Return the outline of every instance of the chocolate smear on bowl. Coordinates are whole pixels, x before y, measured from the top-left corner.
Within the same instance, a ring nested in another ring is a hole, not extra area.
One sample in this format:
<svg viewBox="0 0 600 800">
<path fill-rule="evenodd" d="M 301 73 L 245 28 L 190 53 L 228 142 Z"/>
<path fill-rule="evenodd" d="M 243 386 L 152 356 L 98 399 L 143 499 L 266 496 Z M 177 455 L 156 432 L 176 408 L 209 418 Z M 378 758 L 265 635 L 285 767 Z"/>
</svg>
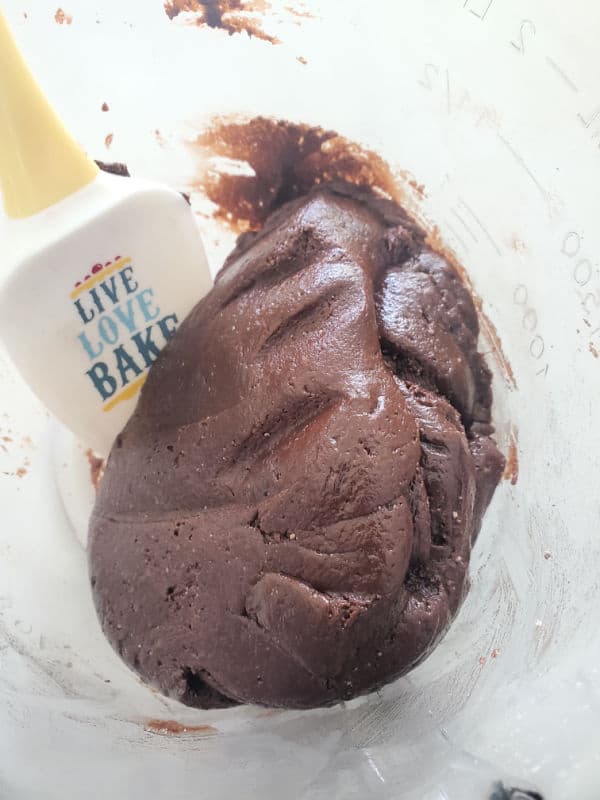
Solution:
<svg viewBox="0 0 600 800">
<path fill-rule="evenodd" d="M 215 206 L 214 216 L 238 233 L 260 228 L 272 212 L 287 202 L 307 194 L 313 187 L 333 182 L 340 182 L 359 187 L 367 187 L 380 196 L 403 203 L 404 195 L 391 168 L 381 156 L 335 132 L 321 127 L 262 117 L 247 120 L 220 118 L 199 134 L 192 146 L 199 158 L 200 169 L 195 188 L 203 192 Z M 250 167 L 241 175 L 228 170 L 227 164 L 233 162 Z"/>
<path fill-rule="evenodd" d="M 260 16 L 270 9 L 270 4 L 264 0 L 255 0 L 248 2 L 241 0 L 171 0 L 164 4 L 166 14 L 170 19 L 174 19 L 184 12 L 190 12 L 195 15 L 194 24 L 227 31 L 230 35 L 245 33 L 249 36 L 266 41 L 272 44 L 280 44 L 279 39 L 265 32 L 260 23 Z"/>
</svg>

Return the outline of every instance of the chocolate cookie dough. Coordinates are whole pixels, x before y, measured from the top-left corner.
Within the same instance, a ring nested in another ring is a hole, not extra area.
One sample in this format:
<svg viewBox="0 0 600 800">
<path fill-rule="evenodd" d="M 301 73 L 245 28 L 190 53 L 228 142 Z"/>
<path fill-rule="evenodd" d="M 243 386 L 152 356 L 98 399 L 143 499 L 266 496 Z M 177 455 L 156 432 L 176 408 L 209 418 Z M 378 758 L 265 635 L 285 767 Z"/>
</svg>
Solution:
<svg viewBox="0 0 600 800">
<path fill-rule="evenodd" d="M 341 184 L 316 188 L 272 214 L 260 232 L 242 235 L 209 294 L 197 305 L 151 369 L 135 414 L 112 448 L 91 524 L 90 565 L 95 601 L 105 633 L 126 662 L 159 690 L 190 705 L 204 708 L 246 702 L 299 709 L 330 704 L 373 690 L 405 673 L 429 653 L 449 625 L 464 596 L 470 551 L 483 515 L 503 471 L 504 460 L 492 440 L 490 373 L 477 349 L 478 319 L 472 300 L 452 265 L 426 245 L 424 233 L 398 204 Z"/>
</svg>

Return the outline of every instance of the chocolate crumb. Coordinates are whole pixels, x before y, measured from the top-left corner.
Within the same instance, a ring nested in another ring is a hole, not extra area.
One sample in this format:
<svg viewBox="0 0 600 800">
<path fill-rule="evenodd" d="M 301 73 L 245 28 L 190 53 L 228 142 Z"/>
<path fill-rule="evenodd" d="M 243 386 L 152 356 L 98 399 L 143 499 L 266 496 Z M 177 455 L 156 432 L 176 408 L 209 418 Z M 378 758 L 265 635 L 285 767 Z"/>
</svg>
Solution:
<svg viewBox="0 0 600 800">
<path fill-rule="evenodd" d="M 94 453 L 92 449 L 89 449 L 85 452 L 90 466 L 90 475 L 92 484 L 96 492 L 97 492 L 105 470 L 105 460 Z"/>
<path fill-rule="evenodd" d="M 122 177 L 130 177 L 130 173 L 126 164 L 119 162 L 104 162 L 96 159 L 96 164 L 102 171 Z"/>
<path fill-rule="evenodd" d="M 517 484 L 519 475 L 518 444 L 518 432 L 516 428 L 513 428 L 510 435 L 509 447 L 507 456 L 506 465 L 503 477 L 504 480 L 508 480 L 513 486 Z"/>
<path fill-rule="evenodd" d="M 208 725 L 186 725 L 173 720 L 150 719 L 144 724 L 145 730 L 156 733 L 173 735 L 188 734 L 192 734 L 213 735 L 218 734 L 218 730 L 212 726 Z"/>
<path fill-rule="evenodd" d="M 64 24 L 71 25 L 73 19 L 71 15 L 66 14 L 62 8 L 58 8 L 55 14 L 54 18 L 57 24 L 63 25 Z"/>
</svg>

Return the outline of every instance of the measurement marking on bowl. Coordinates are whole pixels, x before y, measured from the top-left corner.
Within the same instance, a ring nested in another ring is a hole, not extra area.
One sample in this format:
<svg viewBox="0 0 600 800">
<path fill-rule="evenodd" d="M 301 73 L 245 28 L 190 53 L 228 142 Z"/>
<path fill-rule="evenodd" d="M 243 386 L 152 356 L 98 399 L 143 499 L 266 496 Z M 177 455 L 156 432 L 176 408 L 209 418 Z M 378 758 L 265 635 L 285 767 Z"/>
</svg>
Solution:
<svg viewBox="0 0 600 800">
<path fill-rule="evenodd" d="M 585 115 L 581 113 L 578 114 L 578 118 L 585 128 L 590 128 L 596 121 L 600 119 L 600 107 L 599 107 L 589 114 Z"/>
<path fill-rule="evenodd" d="M 494 4 L 494 0 L 463 0 L 463 8 L 483 22 Z"/>
<path fill-rule="evenodd" d="M 555 73 L 559 75 L 567 86 L 576 94 L 579 90 L 577 86 L 561 67 L 550 57 L 546 55 L 546 63 L 553 69 Z"/>
<path fill-rule="evenodd" d="M 434 63 L 429 62 L 424 64 L 421 76 L 417 81 L 418 85 L 426 90 L 443 97 L 448 116 L 459 111 L 476 115 L 476 125 L 478 126 L 485 122 L 496 128 L 498 122 L 497 111 L 492 107 L 474 100 L 466 88 L 456 87 L 449 70 Z"/>
<path fill-rule="evenodd" d="M 535 37 L 537 32 L 535 24 L 531 19 L 525 19 L 521 21 L 519 33 L 515 42 L 514 38 L 510 43 L 517 53 L 524 56 L 526 53 L 526 49 L 529 36 Z"/>
<path fill-rule="evenodd" d="M 505 147 L 530 178 L 536 187 L 540 192 L 547 203 L 550 203 L 551 197 L 549 193 L 533 172 L 522 155 L 499 131 L 497 134 L 499 140 Z"/>
<path fill-rule="evenodd" d="M 546 350 L 546 344 L 542 335 L 537 331 L 538 325 L 538 316 L 536 311 L 529 303 L 529 292 L 525 284 L 520 284 L 515 287 L 513 294 L 513 302 L 523 310 L 523 315 L 521 321 L 522 327 L 528 332 L 534 335 L 529 344 L 529 355 L 535 361 L 540 362 Z M 549 364 L 547 363 L 535 373 L 539 376 L 546 376 L 549 369 Z"/>
<path fill-rule="evenodd" d="M 585 314 L 583 321 L 589 331 L 588 338 L 588 350 L 596 359 L 600 350 L 600 267 L 598 262 L 594 260 L 583 249 L 584 234 L 571 230 L 564 235 L 561 250 L 562 255 L 569 259 L 571 266 L 571 276 L 576 287 L 575 291 Z"/>
<path fill-rule="evenodd" d="M 519 33 L 514 39 L 510 40 L 510 44 L 519 55 L 524 56 L 529 52 L 529 45 L 537 34 L 537 27 L 535 22 L 530 19 L 523 19 L 520 23 Z M 563 67 L 557 63 L 555 59 L 546 54 L 545 61 L 555 75 L 559 77 L 565 86 L 569 88 L 574 93 L 579 93 L 579 88 Z"/>
<path fill-rule="evenodd" d="M 476 235 L 472 229 L 461 214 L 455 208 L 451 208 L 451 212 L 475 243 L 480 242 Z"/>
<path fill-rule="evenodd" d="M 592 141 L 600 148 L 600 104 L 591 109 L 579 110 L 574 118 L 586 130 L 590 131 Z M 523 56 L 529 52 L 529 43 L 536 37 L 537 29 L 535 22 L 529 18 L 521 21 L 518 36 L 509 42 L 517 53 Z M 560 80 L 563 86 L 569 89 L 572 94 L 579 94 L 580 88 L 567 70 L 550 55 L 545 54 L 545 63 Z"/>
<path fill-rule="evenodd" d="M 488 228 L 484 224 L 476 213 L 462 197 L 458 197 L 458 204 L 471 216 L 490 244 L 500 257 L 502 255 L 502 251 L 490 233 Z"/>
<path fill-rule="evenodd" d="M 470 249 L 463 238 L 452 224 L 447 219 L 444 224 L 447 229 L 459 244 L 466 254 L 470 254 Z"/>
<path fill-rule="evenodd" d="M 484 121 L 494 129 L 498 128 L 499 122 L 498 113 L 494 107 L 473 99 L 467 89 L 455 85 L 453 77 L 448 69 L 439 65 L 429 62 L 423 65 L 421 76 L 417 80 L 418 85 L 442 99 L 446 107 L 446 111 L 449 116 L 461 110 L 464 114 L 473 114 L 476 118 L 475 126 L 479 127 Z"/>
<path fill-rule="evenodd" d="M 597 145 L 598 149 L 600 149 L 600 130 L 600 105 L 592 112 L 588 114 L 579 113 L 578 118 L 581 124 L 587 129 L 591 131 L 591 138 Z"/>
</svg>

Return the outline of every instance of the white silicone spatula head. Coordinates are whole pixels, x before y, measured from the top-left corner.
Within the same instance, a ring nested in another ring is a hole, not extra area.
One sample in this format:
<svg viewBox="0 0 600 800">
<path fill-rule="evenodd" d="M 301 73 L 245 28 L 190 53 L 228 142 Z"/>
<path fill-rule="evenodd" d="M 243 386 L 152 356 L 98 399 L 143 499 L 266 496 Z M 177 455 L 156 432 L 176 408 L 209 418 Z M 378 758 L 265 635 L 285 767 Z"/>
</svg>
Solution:
<svg viewBox="0 0 600 800">
<path fill-rule="evenodd" d="M 0 240 L 0 337 L 13 361 L 46 406 L 85 443 L 104 455 L 132 412 L 147 371 L 189 310 L 210 288 L 211 278 L 195 219 L 186 201 L 177 193 L 159 185 L 102 173 L 72 139 L 44 97 L 18 51 L 5 19 L 0 11 L 0 181 L 7 218 Z"/>
</svg>

